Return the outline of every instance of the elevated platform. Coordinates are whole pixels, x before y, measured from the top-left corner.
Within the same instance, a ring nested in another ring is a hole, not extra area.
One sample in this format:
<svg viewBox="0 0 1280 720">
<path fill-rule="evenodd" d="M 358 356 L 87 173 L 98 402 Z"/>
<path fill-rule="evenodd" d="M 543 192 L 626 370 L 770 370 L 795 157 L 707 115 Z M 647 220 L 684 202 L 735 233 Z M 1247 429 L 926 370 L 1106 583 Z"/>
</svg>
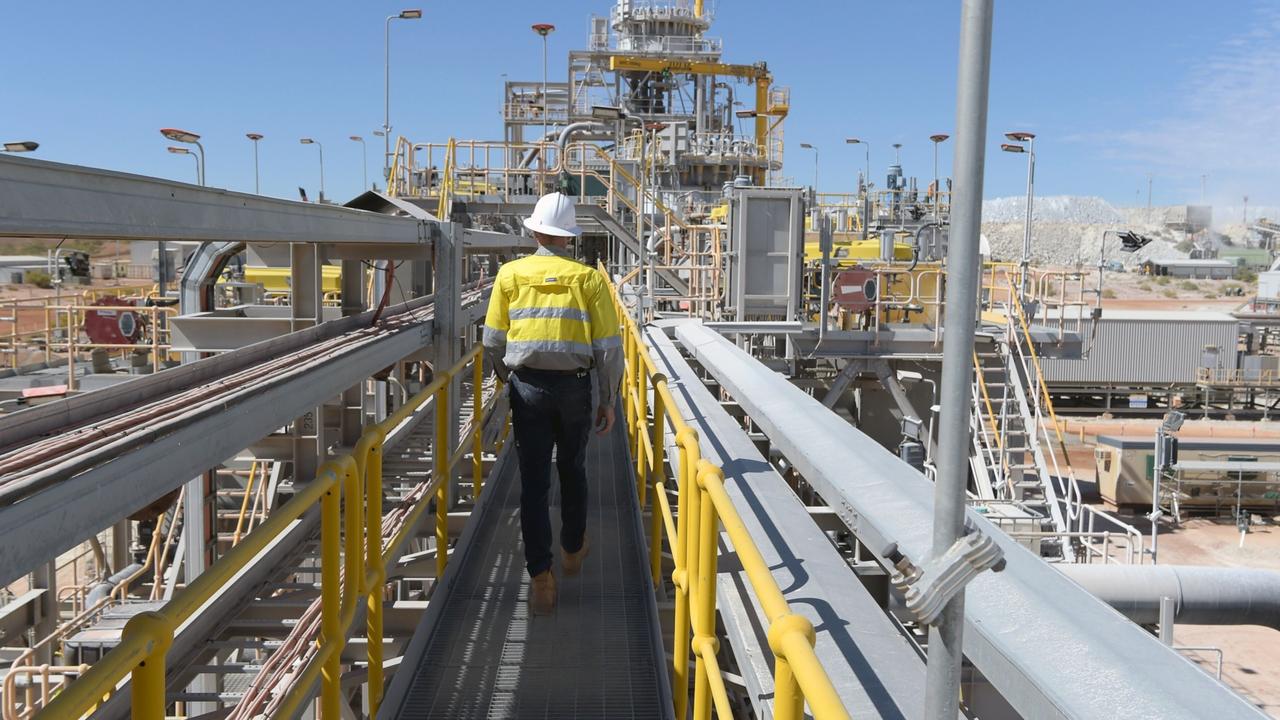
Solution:
<svg viewBox="0 0 1280 720">
<path fill-rule="evenodd" d="M 671 718 L 672 706 L 656 606 L 648 574 L 645 542 L 622 424 L 609 437 L 593 437 L 586 459 L 590 479 L 588 529 L 592 547 L 581 575 L 565 579 L 556 560 L 560 604 L 554 616 L 533 616 L 528 608 L 529 582 L 524 566 L 519 523 L 520 479 L 512 442 L 495 465 L 470 523 L 459 541 L 442 580 L 390 686 L 380 718 L 456 720 L 518 718 Z M 552 485 L 552 516 L 558 538 L 558 482 Z"/>
</svg>

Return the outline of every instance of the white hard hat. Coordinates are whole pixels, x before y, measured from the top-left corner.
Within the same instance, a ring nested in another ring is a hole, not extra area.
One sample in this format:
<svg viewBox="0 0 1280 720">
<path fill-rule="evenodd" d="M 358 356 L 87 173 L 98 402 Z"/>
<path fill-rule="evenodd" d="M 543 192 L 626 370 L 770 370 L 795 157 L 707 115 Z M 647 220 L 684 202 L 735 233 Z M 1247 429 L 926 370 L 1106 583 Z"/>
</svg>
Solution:
<svg viewBox="0 0 1280 720">
<path fill-rule="evenodd" d="M 523 221 L 524 226 L 531 231 L 555 236 L 572 237 L 580 235 L 582 231 L 576 223 L 575 203 L 572 198 L 561 193 L 555 192 L 543 196 L 538 201 L 531 216 Z"/>
</svg>

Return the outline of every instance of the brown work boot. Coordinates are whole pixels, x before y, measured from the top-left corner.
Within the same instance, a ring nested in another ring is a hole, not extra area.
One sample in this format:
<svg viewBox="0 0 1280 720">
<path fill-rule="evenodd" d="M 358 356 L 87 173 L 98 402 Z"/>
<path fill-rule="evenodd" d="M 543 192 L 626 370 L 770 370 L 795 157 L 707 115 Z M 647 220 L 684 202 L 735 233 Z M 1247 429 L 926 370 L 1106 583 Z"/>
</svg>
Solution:
<svg viewBox="0 0 1280 720">
<path fill-rule="evenodd" d="M 584 534 L 582 546 L 577 552 L 572 552 L 565 551 L 563 559 L 563 568 L 566 576 L 575 576 L 580 573 L 585 559 L 589 552 L 589 544 L 588 539 Z"/>
<path fill-rule="evenodd" d="M 530 604 L 532 611 L 535 615 L 547 615 L 553 613 L 557 599 L 557 594 L 555 577 L 550 569 L 532 578 L 530 597 Z"/>
</svg>

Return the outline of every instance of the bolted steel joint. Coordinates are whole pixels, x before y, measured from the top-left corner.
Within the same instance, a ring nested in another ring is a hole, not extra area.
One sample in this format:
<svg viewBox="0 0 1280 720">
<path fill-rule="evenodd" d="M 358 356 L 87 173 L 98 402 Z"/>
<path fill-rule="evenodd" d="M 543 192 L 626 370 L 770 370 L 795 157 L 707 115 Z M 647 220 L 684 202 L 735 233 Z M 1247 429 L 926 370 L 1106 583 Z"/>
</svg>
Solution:
<svg viewBox="0 0 1280 720">
<path fill-rule="evenodd" d="M 889 580 L 904 596 L 907 609 L 923 624 L 934 624 L 944 606 L 976 576 L 986 569 L 1002 570 L 1005 563 L 1002 551 L 992 538 L 984 533 L 972 530 L 959 538 L 944 552 L 931 558 L 919 566 L 903 555 L 895 545 L 890 545 L 883 554 L 893 565 Z"/>
<path fill-rule="evenodd" d="M 801 634 L 811 646 L 815 643 L 816 635 L 812 623 L 806 618 L 797 614 L 791 613 L 782 616 L 772 622 L 768 630 L 767 636 L 769 647 L 776 656 L 785 658 L 784 640 L 788 636 L 795 633 Z"/>
</svg>

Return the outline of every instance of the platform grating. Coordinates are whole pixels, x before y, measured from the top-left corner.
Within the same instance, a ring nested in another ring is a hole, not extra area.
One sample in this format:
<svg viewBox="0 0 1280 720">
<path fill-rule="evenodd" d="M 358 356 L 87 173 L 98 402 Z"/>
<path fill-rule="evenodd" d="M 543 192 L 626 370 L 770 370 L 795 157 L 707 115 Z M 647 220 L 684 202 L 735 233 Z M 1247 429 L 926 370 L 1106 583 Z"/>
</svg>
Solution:
<svg viewBox="0 0 1280 720">
<path fill-rule="evenodd" d="M 653 624 L 652 595 L 647 576 L 644 539 L 637 521 L 633 477 L 620 431 L 607 438 L 594 437 L 588 451 L 590 553 L 580 576 L 566 579 L 561 571 L 557 548 L 558 610 L 553 616 L 531 616 L 527 603 L 529 584 L 524 570 L 518 520 L 519 478 L 514 458 L 497 466 L 500 473 L 486 484 L 487 501 L 475 533 L 435 621 L 398 716 L 407 720 L 486 720 L 586 718 L 647 719 L 669 717 L 660 646 Z M 558 538 L 558 485 L 552 485 L 552 514 Z"/>
</svg>

